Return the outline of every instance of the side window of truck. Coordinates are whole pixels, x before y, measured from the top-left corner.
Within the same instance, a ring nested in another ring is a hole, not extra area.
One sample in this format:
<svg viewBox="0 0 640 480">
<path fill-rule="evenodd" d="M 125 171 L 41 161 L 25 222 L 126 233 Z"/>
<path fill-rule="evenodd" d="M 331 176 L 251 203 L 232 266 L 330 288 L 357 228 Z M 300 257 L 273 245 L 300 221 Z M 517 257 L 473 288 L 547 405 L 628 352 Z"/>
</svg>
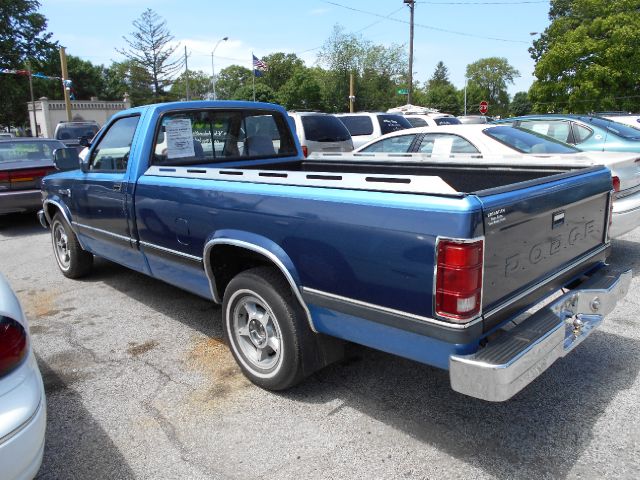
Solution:
<svg viewBox="0 0 640 480">
<path fill-rule="evenodd" d="M 250 158 L 289 156 L 295 155 L 297 151 L 286 118 L 277 112 L 253 110 L 229 110 L 209 109 L 205 110 L 170 112 L 162 116 L 156 135 L 152 164 L 173 166 L 214 163 Z"/>
<path fill-rule="evenodd" d="M 93 150 L 90 162 L 90 170 L 104 172 L 126 172 L 128 161 L 132 141 L 139 121 L 139 116 L 131 116 L 119 119 L 109 126 L 107 131 Z"/>
</svg>

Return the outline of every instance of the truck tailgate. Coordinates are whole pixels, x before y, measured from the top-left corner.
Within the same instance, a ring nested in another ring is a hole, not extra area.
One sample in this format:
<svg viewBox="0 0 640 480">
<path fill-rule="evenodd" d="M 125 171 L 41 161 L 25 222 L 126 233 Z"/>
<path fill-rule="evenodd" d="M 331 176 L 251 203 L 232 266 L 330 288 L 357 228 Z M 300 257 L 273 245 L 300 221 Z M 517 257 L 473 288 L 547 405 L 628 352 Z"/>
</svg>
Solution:
<svg viewBox="0 0 640 480">
<path fill-rule="evenodd" d="M 475 193 L 482 204 L 485 236 L 485 265 L 482 303 L 487 330 L 501 321 L 506 315 L 514 312 L 514 306 L 525 297 L 537 300 L 550 290 L 546 286 L 559 277 L 570 275 L 573 264 L 580 264 L 582 272 L 589 261 L 601 260 L 606 254 L 609 200 L 611 188 L 610 171 L 600 166 L 584 170 L 552 177 L 546 181 L 525 182 L 506 188 L 494 189 Z"/>
</svg>

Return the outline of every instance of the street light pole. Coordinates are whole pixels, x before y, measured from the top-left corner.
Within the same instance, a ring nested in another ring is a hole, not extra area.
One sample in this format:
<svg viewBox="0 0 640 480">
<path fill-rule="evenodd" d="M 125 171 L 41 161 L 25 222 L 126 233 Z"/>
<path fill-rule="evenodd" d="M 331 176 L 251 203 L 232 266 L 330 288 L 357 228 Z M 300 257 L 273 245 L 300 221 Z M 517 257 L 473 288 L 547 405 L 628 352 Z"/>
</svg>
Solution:
<svg viewBox="0 0 640 480">
<path fill-rule="evenodd" d="M 227 41 L 229 37 L 224 37 L 219 40 L 218 40 L 213 49 L 211 54 L 212 74 L 212 84 L 213 100 L 217 100 L 215 84 L 216 83 L 215 78 L 215 74 L 214 57 L 215 51 L 219 45 L 222 41 Z"/>
</svg>

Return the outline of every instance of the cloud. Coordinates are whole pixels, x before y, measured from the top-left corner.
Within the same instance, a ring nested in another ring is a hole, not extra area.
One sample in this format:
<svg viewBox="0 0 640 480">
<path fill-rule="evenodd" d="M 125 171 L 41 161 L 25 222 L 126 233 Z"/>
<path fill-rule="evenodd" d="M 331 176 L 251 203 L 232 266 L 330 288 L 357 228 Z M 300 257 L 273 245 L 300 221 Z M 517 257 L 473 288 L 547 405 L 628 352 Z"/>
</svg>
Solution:
<svg viewBox="0 0 640 480">
<path fill-rule="evenodd" d="M 309 13 L 309 15 L 314 16 L 320 16 L 325 14 L 329 12 L 331 10 L 328 8 L 318 8 L 311 10 Z"/>
</svg>

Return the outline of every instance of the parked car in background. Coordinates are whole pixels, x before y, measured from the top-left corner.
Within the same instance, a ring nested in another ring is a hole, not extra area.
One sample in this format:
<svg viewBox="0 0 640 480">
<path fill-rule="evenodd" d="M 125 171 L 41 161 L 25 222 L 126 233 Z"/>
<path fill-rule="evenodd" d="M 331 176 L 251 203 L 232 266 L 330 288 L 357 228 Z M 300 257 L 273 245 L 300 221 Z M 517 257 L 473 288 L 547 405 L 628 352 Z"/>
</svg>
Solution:
<svg viewBox="0 0 640 480">
<path fill-rule="evenodd" d="M 357 113 L 345 113 L 336 115 L 346 127 L 350 133 L 353 141 L 354 148 L 357 148 L 374 139 L 386 134 L 403 129 L 412 128 L 411 124 L 402 114 L 393 114 L 378 112 L 361 112 Z"/>
<path fill-rule="evenodd" d="M 506 124 L 519 127 L 552 137 L 562 142 L 574 145 L 585 151 L 640 152 L 640 130 L 631 127 L 599 116 L 585 115 L 542 114 L 510 118 L 494 122 L 498 124 Z"/>
<path fill-rule="evenodd" d="M 98 123 L 94 121 L 73 121 L 71 122 L 60 122 L 56 127 L 54 134 L 54 138 L 61 141 L 68 147 L 76 147 L 80 151 L 87 145 L 81 145 L 82 139 L 87 141 L 93 138 L 99 129 Z"/>
<path fill-rule="evenodd" d="M 0 140 L 15 138 L 15 134 L 11 132 L 0 132 Z"/>
<path fill-rule="evenodd" d="M 640 115 L 636 114 L 616 113 L 601 113 L 600 116 L 607 119 L 633 127 L 640 130 Z"/>
<path fill-rule="evenodd" d="M 404 116 L 411 124 L 414 127 L 441 126 L 439 125 L 458 125 L 462 123 L 459 119 L 452 115 L 446 114 L 438 114 L 432 115 L 426 114 L 408 114 Z"/>
<path fill-rule="evenodd" d="M 345 152 L 353 150 L 354 146 L 349 132 L 342 122 L 332 115 L 318 112 L 295 112 L 291 111 L 287 113 L 293 121 L 294 129 L 300 142 L 305 157 L 312 152 Z"/>
<path fill-rule="evenodd" d="M 551 138 L 528 131 L 508 126 L 500 126 L 473 124 L 467 125 L 444 125 L 437 127 L 424 127 L 394 132 L 383 137 L 372 141 L 357 149 L 358 152 L 392 152 L 397 153 L 414 152 L 438 155 L 463 154 L 498 155 L 512 155 L 522 153 L 556 154 L 561 153 L 575 153 L 581 151 L 574 147 L 557 141 Z"/>
<path fill-rule="evenodd" d="M 28 325 L 19 302 L 4 276 L 0 273 L 0 477 L 5 480 L 31 479 L 36 475 L 41 465 L 44 448 L 46 421 L 46 402 L 42 378 L 30 343 Z"/>
<path fill-rule="evenodd" d="M 482 115 L 466 115 L 457 117 L 461 123 L 466 124 L 485 124 L 489 123 L 493 121 L 493 117 Z"/>
<path fill-rule="evenodd" d="M 526 154 L 536 163 L 540 163 L 534 157 L 564 165 L 594 165 L 599 164 L 607 166 L 612 171 L 614 195 L 611 237 L 618 237 L 636 228 L 640 223 L 640 155 L 634 153 L 612 152 L 583 152 L 576 148 L 535 132 L 505 125 L 460 125 L 417 128 L 393 133 L 371 142 L 355 151 L 366 153 L 422 154 L 431 157 L 449 157 L 453 155 L 465 155 L 477 158 L 492 159 L 496 156 L 508 155 L 507 162 L 523 165 L 526 160 L 516 154 Z M 401 160 L 401 157 L 395 156 L 394 160 Z"/>
<path fill-rule="evenodd" d="M 56 140 L 32 138 L 14 138 L 9 140 L 0 140 L 0 214 L 19 212 L 36 211 L 41 207 L 40 183 L 42 178 L 55 170 L 53 156 L 54 150 L 66 147 L 62 142 Z"/>
</svg>

